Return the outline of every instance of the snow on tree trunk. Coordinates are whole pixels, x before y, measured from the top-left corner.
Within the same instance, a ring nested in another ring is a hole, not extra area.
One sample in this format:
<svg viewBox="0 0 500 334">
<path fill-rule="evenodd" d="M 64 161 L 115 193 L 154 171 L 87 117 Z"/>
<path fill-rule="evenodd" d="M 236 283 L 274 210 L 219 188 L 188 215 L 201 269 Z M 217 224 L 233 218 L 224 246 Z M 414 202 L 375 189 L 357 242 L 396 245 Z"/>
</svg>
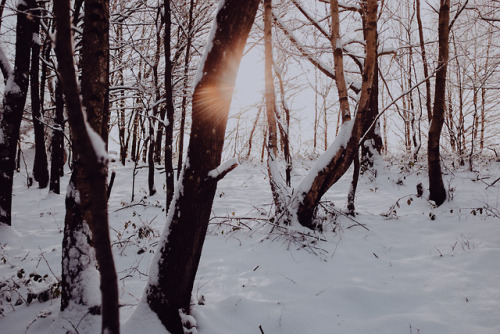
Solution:
<svg viewBox="0 0 500 334">
<path fill-rule="evenodd" d="M 82 71 L 85 75 L 82 79 L 82 102 L 80 99 L 73 59 L 73 47 L 70 20 L 70 5 L 68 0 L 55 0 L 54 7 L 57 27 L 56 38 L 56 54 L 58 61 L 58 70 L 63 89 L 68 112 L 68 119 L 73 140 L 73 148 L 77 158 L 72 178 L 72 182 L 77 190 L 66 204 L 76 204 L 76 211 L 68 206 L 65 224 L 69 229 L 78 227 L 77 223 L 81 220 L 83 225 L 87 224 L 91 228 L 93 245 L 100 274 L 101 308 L 102 320 L 101 333 L 119 333 L 120 329 L 119 323 L 118 292 L 117 279 L 109 236 L 109 230 L 107 208 L 107 179 L 108 158 L 106 150 L 106 144 L 108 129 L 108 83 L 109 53 L 109 3 L 104 0 L 88 0 L 85 4 L 85 11 L 82 54 Z M 88 239 L 80 237 L 74 241 L 88 243 Z M 84 105 L 88 115 L 89 123 L 87 123 L 84 112 Z M 71 259 L 63 259 L 63 264 L 71 263 Z M 75 274 L 84 278 L 85 272 Z M 90 284 L 80 280 L 79 284 Z M 66 247 L 75 247 L 70 244 Z M 81 231 L 86 231 L 84 226 Z"/>
<path fill-rule="evenodd" d="M 30 52 L 34 26 L 33 21 L 30 17 L 29 11 L 36 6 L 34 0 L 19 1 L 17 8 L 16 41 L 15 51 L 16 50 L 14 69 L 10 69 L 10 64 L 2 51 L 0 55 L 0 60 L 4 74 L 9 74 L 6 78 L 6 83 L 3 101 L 3 108 L 0 112 L 0 224 L 11 225 L 13 177 L 15 166 L 15 157 L 21 122 L 25 105 L 29 81 Z"/>
<path fill-rule="evenodd" d="M 167 222 L 149 271 L 149 281 L 143 299 L 156 314 L 167 329 L 173 334 L 184 333 L 180 310 L 188 311 L 190 304 L 193 285 L 200 258 L 217 183 L 235 164 L 228 164 L 225 171 L 215 170 L 220 164 L 226 124 L 237 71 L 248 35 L 256 14 L 259 2 L 255 0 L 243 2 L 236 0 L 227 0 L 219 2 L 219 7 L 206 49 L 197 74 L 193 99 L 192 127 L 187 157 L 168 213 Z"/>
<path fill-rule="evenodd" d="M 358 149 L 359 141 L 363 133 L 363 129 L 370 98 L 375 67 L 376 49 L 377 14 L 377 0 L 368 0 L 366 10 L 366 54 L 360 95 L 355 119 L 344 122 L 334 142 L 322 156 L 301 182 L 294 190 L 294 195 L 289 206 L 290 215 L 284 219 L 291 220 L 297 219 L 301 225 L 311 228 L 316 227 L 313 221 L 314 214 L 321 198 L 332 185 L 342 177 L 352 163 Z"/>
</svg>

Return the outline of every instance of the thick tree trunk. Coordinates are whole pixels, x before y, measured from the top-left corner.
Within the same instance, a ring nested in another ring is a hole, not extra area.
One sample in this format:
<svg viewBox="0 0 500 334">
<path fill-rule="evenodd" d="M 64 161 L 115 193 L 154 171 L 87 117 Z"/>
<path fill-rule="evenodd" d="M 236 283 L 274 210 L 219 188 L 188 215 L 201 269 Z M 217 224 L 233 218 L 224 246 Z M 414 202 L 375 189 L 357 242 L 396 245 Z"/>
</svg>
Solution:
<svg viewBox="0 0 500 334">
<path fill-rule="evenodd" d="M 439 14 L 439 26 L 438 30 L 439 36 L 439 51 L 436 78 L 433 113 L 429 131 L 428 148 L 428 165 L 430 200 L 432 200 L 439 206 L 446 200 L 446 192 L 443 181 L 440 160 L 440 138 L 442 127 L 444 122 L 446 82 L 447 68 L 449 57 L 449 28 L 450 0 L 441 0 L 441 4 Z"/>
<path fill-rule="evenodd" d="M 69 10 L 69 0 L 56 0 L 54 4 L 57 26 L 56 43 L 56 53 L 58 60 L 58 69 L 68 110 L 68 118 L 73 140 L 73 149 L 78 158 L 75 163 L 71 183 L 77 187 L 68 192 L 66 226 L 77 239 L 79 234 L 77 228 L 80 221 L 89 225 L 92 231 L 92 240 L 100 273 L 102 333 L 119 333 L 118 285 L 109 236 L 106 183 L 108 162 L 105 144 L 107 140 L 109 114 L 108 109 L 109 39 L 109 9 L 107 0 L 86 0 L 82 52 L 82 84 L 83 106 L 80 100 L 76 75 L 74 68 Z M 63 258 L 63 266 L 78 260 L 78 254 L 70 254 L 68 258 Z M 88 127 L 84 115 L 84 107 L 87 113 Z M 75 284 L 89 284 L 89 282 L 79 281 Z M 78 205 L 77 209 L 71 207 L 72 202 Z"/>
<path fill-rule="evenodd" d="M 15 166 L 16 154 L 16 150 L 19 137 L 20 126 L 26 99 L 29 81 L 30 50 L 31 49 L 34 25 L 29 11 L 35 7 L 37 3 L 33 0 L 19 2 L 17 8 L 16 41 L 15 51 L 16 50 L 14 69 L 10 69 L 10 65 L 6 64 L 2 64 L 2 69 L 7 66 L 9 67 L 8 71 L 3 72 L 7 74 L 5 91 L 3 99 L 3 110 L 0 110 L 0 219 L 0 224 L 11 225 L 12 201 L 13 178 Z"/>
<path fill-rule="evenodd" d="M 225 129 L 237 71 L 248 35 L 256 14 L 259 0 L 252 0 L 241 2 L 237 0 L 225 0 L 219 8 L 212 33 L 211 45 L 199 70 L 193 98 L 193 110 L 191 134 L 186 163 L 167 219 L 167 224 L 151 265 L 149 281 L 146 291 L 147 301 L 150 307 L 154 311 L 170 333 L 175 334 L 184 333 L 179 313 L 181 309 L 189 310 L 192 289 L 201 254 L 207 228 L 217 181 L 235 166 L 223 167 L 221 171 L 216 170 L 220 163 L 224 139 Z"/>
</svg>

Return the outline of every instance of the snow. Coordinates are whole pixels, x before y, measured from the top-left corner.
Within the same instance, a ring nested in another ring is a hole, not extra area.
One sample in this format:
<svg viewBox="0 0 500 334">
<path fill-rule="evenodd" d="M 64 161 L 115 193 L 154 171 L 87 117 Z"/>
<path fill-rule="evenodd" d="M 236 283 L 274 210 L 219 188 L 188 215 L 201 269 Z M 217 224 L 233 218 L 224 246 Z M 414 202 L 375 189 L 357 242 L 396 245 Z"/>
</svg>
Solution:
<svg viewBox="0 0 500 334">
<path fill-rule="evenodd" d="M 8 58 L 3 50 L 4 49 L 0 47 L 0 62 L 2 66 L 3 67 L 4 67 L 9 75 L 9 77 L 11 72 L 12 74 L 12 67 L 10 62 Z M 7 78 L 5 78 L 3 79 L 7 80 Z"/>
<path fill-rule="evenodd" d="M 444 177 L 450 199 L 437 209 L 424 198 L 416 198 L 415 185 L 422 182 L 427 189 L 427 172 L 424 161 L 409 167 L 404 156 L 375 161 L 379 175 L 361 174 L 356 203 L 357 216 L 352 220 L 343 215 L 351 176 L 350 172 L 327 193 L 325 199 L 336 204 L 327 206 L 332 213 L 326 220 L 323 233 L 314 232 L 307 236 L 308 230 L 276 228 L 267 220 L 273 211 L 265 164 L 245 162 L 219 182 L 214 204 L 210 225 L 193 291 L 192 317 L 182 314 L 184 321 L 197 325 L 190 330 L 199 334 L 260 333 L 383 333 L 500 334 L 500 265 L 500 222 L 499 213 L 500 183 L 490 186 L 500 175 L 500 162 L 476 162 L 478 172 L 450 168 Z M 163 186 L 154 196 L 147 197 L 147 169 L 138 169 L 136 194 L 139 201 L 130 204 L 132 167 L 111 163 L 117 174 L 109 204 L 112 243 L 119 280 L 122 333 L 166 333 L 158 319 L 141 297 L 148 280 L 147 270 L 165 223 Z M 28 274 L 35 271 L 42 276 L 48 274 L 51 282 L 60 276 L 62 231 L 64 218 L 64 194 L 58 195 L 34 187 L 25 188 L 26 175 L 21 171 L 14 178 L 13 227 L 0 227 L 0 283 L 15 279 L 20 268 Z M 0 318 L 1 333 L 61 333 L 64 329 L 81 333 L 96 333 L 100 331 L 100 317 L 90 315 L 75 307 L 59 315 L 59 298 L 15 305 L 17 290 L 8 291 L 13 301 L 5 301 L 5 285 L 0 290 L 3 314 Z M 294 159 L 293 181 L 303 180 L 315 161 Z M 28 290 L 21 279 L 18 291 L 22 296 Z M 27 161 L 32 161 L 33 151 L 26 151 Z M 157 180 L 161 185 L 164 175 L 158 173 Z M 61 182 L 69 182 L 69 170 Z"/>
<path fill-rule="evenodd" d="M 90 141 L 91 141 L 92 147 L 93 147 L 98 160 L 101 163 L 107 164 L 109 160 L 109 156 L 107 152 L 105 143 L 102 138 L 98 133 L 94 131 L 88 122 L 86 122 L 86 126 Z"/>
<path fill-rule="evenodd" d="M 216 179 L 218 177 L 229 169 L 233 166 L 239 164 L 238 159 L 234 158 L 233 158 L 224 162 L 216 168 L 208 172 L 208 177 Z"/>
</svg>

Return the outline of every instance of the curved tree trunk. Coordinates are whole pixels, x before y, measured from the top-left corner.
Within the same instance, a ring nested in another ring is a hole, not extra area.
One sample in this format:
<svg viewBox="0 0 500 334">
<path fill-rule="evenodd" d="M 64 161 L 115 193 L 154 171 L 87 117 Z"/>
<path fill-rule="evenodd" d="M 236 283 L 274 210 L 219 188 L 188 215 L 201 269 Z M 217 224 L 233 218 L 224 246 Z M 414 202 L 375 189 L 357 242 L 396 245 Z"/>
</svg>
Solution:
<svg viewBox="0 0 500 334">
<path fill-rule="evenodd" d="M 288 217 L 291 219 L 297 219 L 301 225 L 312 228 L 315 227 L 313 220 L 315 211 L 321 198 L 332 185 L 342 177 L 352 163 L 358 149 L 359 141 L 363 133 L 363 129 L 371 93 L 376 59 L 377 6 L 377 0 L 366 0 L 366 54 L 362 82 L 362 86 L 355 119 L 353 120 L 344 122 L 335 141 L 329 148 L 309 173 L 296 188 L 294 200 L 292 204 L 297 206 L 296 217 Z"/>
<path fill-rule="evenodd" d="M 446 192 L 443 181 L 440 160 L 440 137 L 442 128 L 444 121 L 447 66 L 449 58 L 449 28 L 450 0 L 441 0 L 441 4 L 439 14 L 439 45 L 438 68 L 436 74 L 436 79 L 434 100 L 433 113 L 429 131 L 428 146 L 428 165 L 430 200 L 432 200 L 439 206 L 446 200 Z"/>
<path fill-rule="evenodd" d="M 224 140 L 225 129 L 237 71 L 248 35 L 257 11 L 259 0 L 251 0 L 243 2 L 236 0 L 224 0 L 220 6 L 212 32 L 210 44 L 199 70 L 193 98 L 193 110 L 191 134 L 186 162 L 181 173 L 181 179 L 168 214 L 166 226 L 151 265 L 149 281 L 146 291 L 146 298 L 150 308 L 154 311 L 170 333 L 175 334 L 184 333 L 179 313 L 183 309 L 187 311 L 190 305 L 192 289 L 200 258 L 217 183 L 227 173 L 237 165 L 231 164 L 217 168 L 220 163 Z"/>
</svg>

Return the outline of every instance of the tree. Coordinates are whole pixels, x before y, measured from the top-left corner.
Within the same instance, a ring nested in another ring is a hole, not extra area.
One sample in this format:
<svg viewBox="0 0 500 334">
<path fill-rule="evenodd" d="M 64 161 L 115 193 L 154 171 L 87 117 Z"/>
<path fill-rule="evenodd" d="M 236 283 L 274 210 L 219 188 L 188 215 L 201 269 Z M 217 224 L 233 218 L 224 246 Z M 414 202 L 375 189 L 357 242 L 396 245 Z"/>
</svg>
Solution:
<svg viewBox="0 0 500 334">
<path fill-rule="evenodd" d="M 0 224 L 11 225 L 12 199 L 13 180 L 15 165 L 15 158 L 21 122 L 25 105 L 29 81 L 30 54 L 33 36 L 34 26 L 34 22 L 31 18 L 31 11 L 36 5 L 35 0 L 20 1 L 17 6 L 16 40 L 14 68 L 12 69 L 10 64 L 2 49 L 0 49 L 0 68 L 4 77 L 6 84 L 4 96 L 2 104 L 3 110 L 0 110 L 0 169 L 2 172 L 0 174 Z"/>
<path fill-rule="evenodd" d="M 39 31 L 40 29 L 40 17 L 42 13 L 42 9 L 35 9 L 33 15 L 33 43 L 31 49 L 31 58 L 30 81 L 31 91 L 30 89 L 33 124 L 35 135 L 35 148 L 36 146 L 33 170 L 33 177 L 39 184 L 40 189 L 46 188 L 49 182 L 48 164 L 45 146 L 45 136 L 44 125 L 42 119 L 41 108 L 40 93 L 39 68 L 40 70 L 40 54 L 41 44 Z"/>
<path fill-rule="evenodd" d="M 236 166 L 233 160 L 220 166 L 226 124 L 237 71 L 248 35 L 256 14 L 259 0 L 247 1 L 243 3 L 237 0 L 221 1 L 203 61 L 200 65 L 193 95 L 193 104 L 192 123 L 187 161 L 184 165 L 175 195 L 168 214 L 166 225 L 151 265 L 148 284 L 145 293 L 146 300 L 149 306 L 157 315 L 168 331 L 174 334 L 184 333 L 179 311 L 187 312 L 190 305 L 192 289 L 202 250 L 217 182 Z"/>
<path fill-rule="evenodd" d="M 174 188 L 173 154 L 173 140 L 174 118 L 175 109 L 174 108 L 174 102 L 172 80 L 173 74 L 171 56 L 171 14 L 170 1 L 164 1 L 165 30 L 164 34 L 165 62 L 165 91 L 167 124 L 165 127 L 165 146 L 164 150 L 165 154 L 166 191 L 166 205 L 167 211 L 173 198 Z M 161 137 L 159 134 L 158 140 L 161 145 Z"/>
<path fill-rule="evenodd" d="M 85 285 L 89 284 L 82 275 L 82 270 L 92 270 L 93 262 L 93 253 L 89 246 L 88 226 L 92 232 L 91 236 L 100 273 L 100 287 L 102 299 L 100 309 L 102 316 L 102 333 L 119 333 L 118 292 L 117 279 L 109 237 L 106 184 L 108 159 L 105 146 L 108 130 L 108 107 L 109 43 L 108 37 L 109 27 L 109 9 L 107 0 L 89 0 L 85 1 L 82 55 L 82 103 L 79 94 L 73 58 L 73 45 L 70 20 L 70 2 L 66 0 L 55 0 L 54 7 L 57 29 L 56 38 L 57 42 L 55 51 L 58 59 L 58 70 L 68 111 L 68 118 L 73 140 L 73 149 L 77 157 L 66 200 L 66 214 L 63 244 L 63 294 L 61 304 L 62 309 L 70 303 L 76 295 L 85 306 L 87 296 L 79 294 L 85 291 Z M 75 264 L 85 267 L 75 269 Z M 84 107 L 87 114 L 87 121 L 84 113 Z"/>
<path fill-rule="evenodd" d="M 441 0 L 439 14 L 439 26 L 438 30 L 439 38 L 439 53 L 437 66 L 434 102 L 431 121 L 428 138 L 428 164 L 429 186 L 430 195 L 429 199 L 434 201 L 439 206 L 446 200 L 446 192 L 443 181 L 442 176 L 440 160 L 440 140 L 441 132 L 444 121 L 444 116 L 446 104 L 445 99 L 447 69 L 449 57 L 449 39 L 450 25 L 449 21 L 450 9 L 450 0 Z"/>
</svg>

